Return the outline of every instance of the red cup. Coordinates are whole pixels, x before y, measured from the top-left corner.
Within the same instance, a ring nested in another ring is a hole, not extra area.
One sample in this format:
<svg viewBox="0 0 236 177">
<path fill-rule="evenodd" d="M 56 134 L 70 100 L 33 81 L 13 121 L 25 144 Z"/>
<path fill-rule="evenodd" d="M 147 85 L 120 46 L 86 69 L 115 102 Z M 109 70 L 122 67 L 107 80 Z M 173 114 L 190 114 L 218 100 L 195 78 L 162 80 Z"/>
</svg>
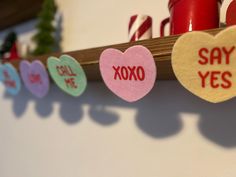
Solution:
<svg viewBox="0 0 236 177">
<path fill-rule="evenodd" d="M 226 21 L 227 26 L 229 26 L 236 25 L 236 0 L 233 0 L 229 6 L 227 10 Z"/>
<path fill-rule="evenodd" d="M 204 30 L 216 28 L 219 28 L 220 10 L 223 0 L 169 0 L 169 5 L 168 5 L 170 13 L 170 17 L 165 19 L 161 22 L 160 32 L 160 36 L 163 37 L 166 24 L 170 23 L 170 35 L 174 35 L 184 33 L 190 31 L 200 30 Z"/>
</svg>

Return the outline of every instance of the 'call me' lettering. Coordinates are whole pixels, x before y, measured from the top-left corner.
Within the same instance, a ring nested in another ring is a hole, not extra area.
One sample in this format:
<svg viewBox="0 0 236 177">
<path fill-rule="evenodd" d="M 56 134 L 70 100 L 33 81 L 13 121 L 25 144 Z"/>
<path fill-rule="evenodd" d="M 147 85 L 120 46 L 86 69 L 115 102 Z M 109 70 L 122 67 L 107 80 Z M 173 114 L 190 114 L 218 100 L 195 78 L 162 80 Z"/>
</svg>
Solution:
<svg viewBox="0 0 236 177">
<path fill-rule="evenodd" d="M 78 87 L 77 83 L 76 85 L 75 78 L 73 78 L 77 76 L 77 74 L 73 72 L 72 68 L 69 66 L 57 66 L 56 68 L 59 75 L 62 76 L 67 77 L 69 78 L 65 78 L 64 81 L 66 85 L 68 88 L 77 89 Z"/>
<path fill-rule="evenodd" d="M 76 76 L 76 75 L 73 71 L 70 66 L 57 66 L 56 68 L 59 75 L 62 76 Z"/>
<path fill-rule="evenodd" d="M 77 87 L 77 85 L 74 78 L 69 78 L 64 80 L 66 84 L 66 86 L 72 88 L 72 89 L 76 89 Z"/>
</svg>

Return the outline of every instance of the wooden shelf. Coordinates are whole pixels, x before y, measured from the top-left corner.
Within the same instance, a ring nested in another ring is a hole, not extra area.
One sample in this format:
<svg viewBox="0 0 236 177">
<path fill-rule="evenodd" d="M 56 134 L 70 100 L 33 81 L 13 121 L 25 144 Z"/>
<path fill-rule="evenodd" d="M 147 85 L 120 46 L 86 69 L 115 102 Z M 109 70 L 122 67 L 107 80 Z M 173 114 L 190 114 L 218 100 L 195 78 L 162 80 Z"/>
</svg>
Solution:
<svg viewBox="0 0 236 177">
<path fill-rule="evenodd" d="M 40 11 L 43 1 L 44 0 L 1 0 L 0 5 L 0 30 L 3 30 L 7 28 L 36 17 L 37 15 Z"/>
<path fill-rule="evenodd" d="M 154 57 L 157 67 L 157 71 L 158 79 L 161 80 L 171 80 L 175 79 L 175 78 L 171 65 L 171 54 L 173 46 L 180 35 L 176 35 L 178 36 L 171 36 L 160 38 L 156 38 L 154 39 L 135 42 L 121 44 L 102 47 L 89 49 L 70 52 L 62 53 L 55 53 L 50 55 L 46 55 L 27 59 L 31 61 L 32 61 L 36 59 L 40 60 L 46 65 L 47 58 L 50 56 L 54 56 L 58 57 L 63 54 L 67 54 L 73 57 L 80 62 L 80 63 L 84 69 L 89 81 L 96 81 L 101 80 L 101 77 L 99 69 L 99 59 L 100 55 L 105 49 L 110 48 L 115 48 L 124 51 L 128 48 L 135 45 L 142 45 L 146 47 L 150 50 Z M 215 29 L 206 31 L 207 32 L 213 35 L 214 35 L 221 31 L 223 29 Z M 13 63 L 13 64 L 17 69 L 19 65 L 19 61 Z"/>
</svg>

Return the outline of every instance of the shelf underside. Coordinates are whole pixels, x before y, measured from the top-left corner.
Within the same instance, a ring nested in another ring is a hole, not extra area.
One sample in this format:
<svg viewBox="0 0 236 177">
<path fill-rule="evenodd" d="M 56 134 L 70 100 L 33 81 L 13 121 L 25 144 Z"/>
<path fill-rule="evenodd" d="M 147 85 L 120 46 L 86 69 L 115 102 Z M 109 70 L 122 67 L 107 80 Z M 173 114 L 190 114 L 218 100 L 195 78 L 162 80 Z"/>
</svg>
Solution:
<svg viewBox="0 0 236 177">
<path fill-rule="evenodd" d="M 0 30 L 3 30 L 10 27 L 26 21 L 36 17 L 40 11 L 42 6 L 43 0 L 1 0 L 0 5 L 0 22 L 1 20 L 0 26 Z"/>
</svg>

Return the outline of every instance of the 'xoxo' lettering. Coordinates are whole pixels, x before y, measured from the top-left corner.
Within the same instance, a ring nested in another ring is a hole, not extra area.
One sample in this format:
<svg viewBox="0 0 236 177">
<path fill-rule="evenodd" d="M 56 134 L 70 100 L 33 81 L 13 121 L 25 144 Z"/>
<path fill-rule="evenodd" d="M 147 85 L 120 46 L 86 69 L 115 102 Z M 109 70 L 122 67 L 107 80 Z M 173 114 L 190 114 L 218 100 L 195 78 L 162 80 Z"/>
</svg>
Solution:
<svg viewBox="0 0 236 177">
<path fill-rule="evenodd" d="M 138 81 L 143 81 L 145 78 L 145 71 L 143 67 L 141 66 L 136 67 L 136 66 L 131 67 L 129 66 L 125 67 L 127 66 L 121 66 L 123 67 L 119 66 L 117 67 L 115 66 L 111 67 L 113 68 L 115 72 L 114 75 L 114 80 L 128 80 L 133 81 L 131 80 Z"/>
</svg>

